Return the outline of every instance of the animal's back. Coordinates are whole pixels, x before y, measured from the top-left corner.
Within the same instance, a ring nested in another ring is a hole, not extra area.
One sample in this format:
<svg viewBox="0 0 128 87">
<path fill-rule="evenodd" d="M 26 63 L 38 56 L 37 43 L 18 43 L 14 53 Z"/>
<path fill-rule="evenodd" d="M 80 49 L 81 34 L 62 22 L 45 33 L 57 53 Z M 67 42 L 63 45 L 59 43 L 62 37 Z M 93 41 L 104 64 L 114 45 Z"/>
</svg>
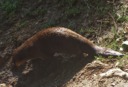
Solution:
<svg viewBox="0 0 128 87">
<path fill-rule="evenodd" d="M 95 53 L 94 44 L 90 41 L 84 37 L 79 34 L 76 34 L 78 33 L 72 31 L 72 30 L 62 27 L 52 27 L 54 28 L 49 28 L 41 31 L 37 33 L 34 37 L 39 39 L 36 42 L 40 43 L 46 47 L 47 51 L 49 47 L 55 51 L 59 50 L 60 51 L 64 52 L 68 52 L 69 49 L 69 53 L 74 53 L 74 51 L 76 51 L 75 53 L 77 53 L 79 51 L 88 53 L 92 54 Z"/>
<path fill-rule="evenodd" d="M 85 52 L 86 53 L 93 56 L 96 52 L 96 50 L 94 48 L 94 44 L 92 43 L 84 37 L 66 28 L 60 27 L 52 27 L 54 28 L 49 28 L 41 31 L 36 34 L 27 40 L 20 46 L 17 48 L 16 49 L 13 54 L 13 58 L 14 62 L 18 65 L 23 64 L 21 63 L 26 61 L 26 60 L 38 58 L 52 58 L 52 56 L 56 53 L 70 54 L 81 55 Z"/>
</svg>

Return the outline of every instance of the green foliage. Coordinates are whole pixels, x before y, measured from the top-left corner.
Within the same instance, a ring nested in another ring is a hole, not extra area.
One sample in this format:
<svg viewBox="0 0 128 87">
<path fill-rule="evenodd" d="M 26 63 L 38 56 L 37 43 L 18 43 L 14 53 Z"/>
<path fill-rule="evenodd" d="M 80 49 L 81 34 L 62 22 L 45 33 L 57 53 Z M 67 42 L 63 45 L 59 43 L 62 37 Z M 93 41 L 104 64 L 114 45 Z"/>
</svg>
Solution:
<svg viewBox="0 0 128 87">
<path fill-rule="evenodd" d="M 43 23 L 42 27 L 46 28 L 50 26 L 50 27 L 55 26 L 55 21 L 51 20 L 48 21 L 44 23 Z"/>
<path fill-rule="evenodd" d="M 128 55 L 126 55 L 122 58 L 121 58 L 117 61 L 118 65 L 117 66 L 121 68 L 124 66 L 128 65 Z"/>
<path fill-rule="evenodd" d="M 99 55 L 94 57 L 96 58 L 95 59 L 99 60 L 100 61 L 104 61 L 105 59 L 105 58 Z"/>
<path fill-rule="evenodd" d="M 117 21 L 121 23 L 122 22 L 128 22 L 128 16 L 126 15 L 124 16 L 122 16 L 117 19 Z"/>
<path fill-rule="evenodd" d="M 65 13 L 67 17 L 71 17 L 75 16 L 80 13 L 80 12 L 79 8 L 71 7 L 72 8 L 68 7 L 70 8 L 65 9 Z"/>
<path fill-rule="evenodd" d="M 122 22 L 128 22 L 128 7 L 126 5 L 122 5 L 121 7 L 120 5 L 120 8 L 117 14 L 117 21 L 121 23 Z"/>
<path fill-rule="evenodd" d="M 39 7 L 35 9 L 31 9 L 30 11 L 26 12 L 26 16 L 29 17 L 36 17 L 34 16 L 38 17 L 42 16 L 48 11 L 44 9 L 43 9 Z"/>
<path fill-rule="evenodd" d="M 15 12 L 18 7 L 19 3 L 19 0 L 2 0 L 0 4 L 0 9 L 1 9 L 8 14 L 14 12 Z"/>
<path fill-rule="evenodd" d="M 47 12 L 46 11 L 46 10 L 41 8 L 37 8 L 37 10 L 35 10 L 31 13 L 34 15 L 42 15 Z"/>
<path fill-rule="evenodd" d="M 18 22 L 17 26 L 16 24 L 18 30 L 19 29 L 20 29 L 26 26 L 28 22 L 25 20 L 20 20 L 22 21 Z"/>
<path fill-rule="evenodd" d="M 65 5 L 69 7 L 72 7 L 75 3 L 76 5 L 77 0 L 59 0 L 59 2 L 61 5 Z"/>
<path fill-rule="evenodd" d="M 107 47 L 115 50 L 119 50 L 119 49 L 121 46 L 122 45 L 118 43 L 117 39 L 121 37 L 123 37 L 123 35 L 119 34 L 121 35 L 118 34 L 115 28 L 112 28 L 111 31 L 113 35 L 113 37 L 111 38 L 107 38 L 105 39 L 106 45 Z"/>
</svg>

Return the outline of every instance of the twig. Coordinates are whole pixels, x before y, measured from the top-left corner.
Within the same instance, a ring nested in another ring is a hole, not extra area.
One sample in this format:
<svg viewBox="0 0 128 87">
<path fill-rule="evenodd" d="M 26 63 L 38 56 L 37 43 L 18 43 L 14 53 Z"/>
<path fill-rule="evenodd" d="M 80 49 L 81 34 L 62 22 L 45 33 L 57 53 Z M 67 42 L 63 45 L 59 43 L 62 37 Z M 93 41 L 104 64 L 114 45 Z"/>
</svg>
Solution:
<svg viewBox="0 0 128 87">
<path fill-rule="evenodd" d="M 115 29 L 118 30 L 118 27 L 115 19 L 112 14 L 108 12 L 109 15 L 112 19 Z"/>
</svg>

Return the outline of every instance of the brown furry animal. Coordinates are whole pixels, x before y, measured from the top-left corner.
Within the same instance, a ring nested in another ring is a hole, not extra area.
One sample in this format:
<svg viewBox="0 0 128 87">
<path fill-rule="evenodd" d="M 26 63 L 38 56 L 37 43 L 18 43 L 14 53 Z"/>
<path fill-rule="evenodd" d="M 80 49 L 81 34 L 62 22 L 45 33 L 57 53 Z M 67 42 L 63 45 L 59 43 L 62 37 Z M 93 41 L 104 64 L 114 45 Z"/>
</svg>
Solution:
<svg viewBox="0 0 128 87">
<path fill-rule="evenodd" d="M 62 53 L 67 54 L 74 55 L 74 54 L 78 56 L 83 55 L 83 53 L 87 53 L 90 57 L 90 60 L 92 60 L 94 59 L 94 55 L 98 54 L 109 55 L 124 55 L 115 51 L 106 49 L 95 45 L 90 41 L 84 37 L 74 32 L 69 29 L 62 27 L 52 27 L 54 28 L 49 28 L 41 31 L 36 34 L 24 42 L 22 45 L 15 49 L 12 57 L 14 62 L 16 66 L 19 66 L 28 60 L 32 59 L 41 58 L 45 59 L 53 57 L 55 53 Z M 113 54 L 108 54 L 111 53 Z"/>
</svg>

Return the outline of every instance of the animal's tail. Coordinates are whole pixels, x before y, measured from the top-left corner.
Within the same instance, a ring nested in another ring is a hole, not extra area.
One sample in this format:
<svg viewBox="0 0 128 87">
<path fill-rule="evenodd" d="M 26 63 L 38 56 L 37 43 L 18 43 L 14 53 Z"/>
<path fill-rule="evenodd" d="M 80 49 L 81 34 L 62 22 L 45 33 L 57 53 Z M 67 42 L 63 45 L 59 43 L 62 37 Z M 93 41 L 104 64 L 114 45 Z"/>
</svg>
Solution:
<svg viewBox="0 0 128 87">
<path fill-rule="evenodd" d="M 97 54 L 105 56 L 115 56 L 113 57 L 117 56 L 121 56 L 120 57 L 125 55 L 117 51 L 115 51 L 111 49 L 98 46 L 94 46 L 95 50 L 96 50 Z"/>
</svg>

